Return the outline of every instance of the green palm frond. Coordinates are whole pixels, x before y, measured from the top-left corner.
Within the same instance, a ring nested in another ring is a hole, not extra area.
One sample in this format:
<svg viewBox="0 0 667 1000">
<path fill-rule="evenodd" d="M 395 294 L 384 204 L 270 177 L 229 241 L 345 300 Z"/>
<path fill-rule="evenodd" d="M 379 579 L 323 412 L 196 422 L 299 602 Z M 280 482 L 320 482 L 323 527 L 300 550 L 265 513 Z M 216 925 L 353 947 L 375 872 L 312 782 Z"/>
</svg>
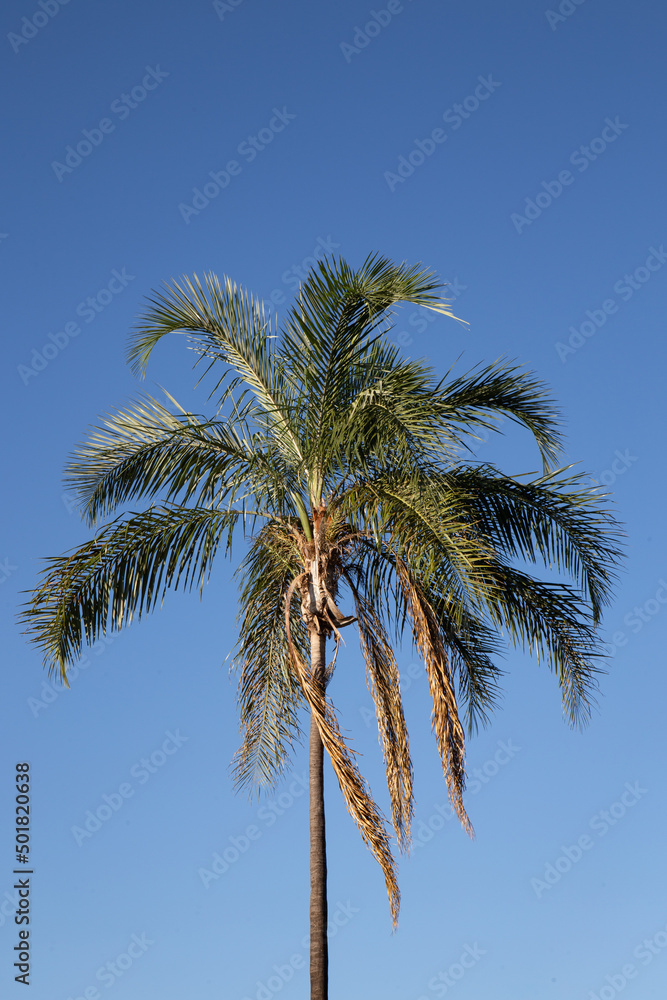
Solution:
<svg viewBox="0 0 667 1000">
<path fill-rule="evenodd" d="M 318 467 L 326 465 L 334 443 L 331 438 L 331 425 L 350 396 L 350 374 L 365 368 L 369 361 L 369 352 L 379 337 L 378 327 L 387 319 L 390 307 L 399 302 L 418 304 L 448 316 L 452 314 L 446 301 L 433 293 L 440 285 L 431 273 L 416 267 L 398 266 L 377 255 L 371 255 L 355 273 L 345 261 L 322 261 L 310 272 L 295 304 L 289 311 L 281 344 L 281 349 L 291 374 L 293 388 L 310 400 L 303 432 L 307 453 L 316 456 Z M 321 497 L 322 475 L 315 475 L 313 501 L 317 505 Z"/>
<path fill-rule="evenodd" d="M 221 542 L 229 549 L 239 513 L 167 506 L 160 506 L 103 528 L 94 538 L 69 554 L 49 559 L 40 584 L 25 607 L 20 619 L 28 625 L 27 634 L 42 648 L 50 673 L 58 669 L 65 683 L 67 666 L 81 655 L 83 643 L 92 644 L 109 630 L 116 630 L 151 611 L 164 599 L 167 589 L 189 589 L 196 584 L 201 591 L 210 574 L 214 557 Z"/>
<path fill-rule="evenodd" d="M 400 302 L 415 304 L 454 318 L 447 301 L 433 292 L 443 287 L 433 273 L 416 266 L 398 265 L 378 255 L 370 255 L 356 272 L 343 260 L 334 261 L 322 260 L 310 271 L 294 305 L 288 310 L 284 343 L 285 356 L 315 396 L 315 412 L 319 412 L 323 402 L 336 397 L 336 390 L 343 386 L 350 370 L 360 361 L 369 345 L 369 337 L 393 305 Z"/>
<path fill-rule="evenodd" d="M 362 523 L 370 528 L 374 538 L 387 546 L 395 556 L 414 568 L 420 579 L 426 583 L 434 574 L 462 611 L 473 601 L 479 604 L 485 600 L 489 581 L 486 567 L 493 554 L 492 546 L 471 524 L 468 510 L 455 502 L 456 497 L 446 506 L 442 504 L 432 481 L 418 468 L 412 468 L 408 474 L 398 472 L 377 476 L 374 480 L 355 482 L 338 501 L 353 523 L 361 511 Z"/>
<path fill-rule="evenodd" d="M 586 478 L 581 475 L 565 476 L 557 471 L 535 482 L 523 483 L 500 474 L 491 466 L 463 467 L 450 471 L 443 479 L 445 494 L 457 494 L 461 505 L 468 504 L 478 530 L 506 557 L 542 562 L 572 576 L 591 604 L 594 622 L 598 623 L 603 606 L 610 602 L 612 585 L 621 554 L 617 544 L 618 526 L 597 492 L 582 485 Z M 600 536 L 603 525 L 607 542 Z"/>
<path fill-rule="evenodd" d="M 236 424 L 202 420 L 184 411 L 174 414 L 152 397 L 147 396 L 130 407 L 106 416 L 102 427 L 94 428 L 85 443 L 79 446 L 66 468 L 66 488 L 77 497 L 89 524 L 94 524 L 99 517 L 109 514 L 129 500 L 141 497 L 150 498 L 160 493 L 166 501 L 193 502 L 196 506 L 208 504 L 224 484 L 240 469 L 247 480 L 247 465 L 261 459 L 248 435 Z"/>
<path fill-rule="evenodd" d="M 349 371 L 345 395 L 336 400 L 338 411 L 330 429 L 348 444 L 356 469 L 367 472 L 364 460 L 371 453 L 376 463 L 391 453 L 392 442 L 403 461 L 407 455 L 432 461 L 452 463 L 480 432 L 498 431 L 507 418 L 525 427 L 533 434 L 544 459 L 545 468 L 553 466 L 561 450 L 560 418 L 543 385 L 529 371 L 500 361 L 462 376 L 449 383 L 435 379 L 431 368 L 418 361 L 402 361 L 397 348 L 382 341 L 375 341 L 364 357 L 364 363 Z"/>
<path fill-rule="evenodd" d="M 433 405 L 433 394 L 438 386 L 429 369 L 419 362 L 404 362 L 398 358 L 398 349 L 385 343 L 373 344 L 368 360 L 356 378 L 351 381 L 349 398 L 332 424 L 329 439 L 333 459 L 339 452 L 342 462 L 347 463 L 357 476 L 372 476 L 373 472 L 386 466 L 402 467 L 415 461 L 436 460 L 453 462 L 464 446 L 464 437 L 455 425 L 441 420 L 440 407 Z"/>
<path fill-rule="evenodd" d="M 531 431 L 541 452 L 546 472 L 556 464 L 562 448 L 561 423 L 560 416 L 544 385 L 531 372 L 500 360 L 488 366 L 476 369 L 441 387 L 434 400 L 440 405 L 442 419 L 452 425 L 464 425 L 469 432 L 475 428 L 498 430 L 500 417 L 505 416 Z"/>
<path fill-rule="evenodd" d="M 128 358 L 136 374 L 143 374 L 152 350 L 164 335 L 175 332 L 188 334 L 190 344 L 202 358 L 206 358 L 213 364 L 221 362 L 224 370 L 218 376 L 218 388 L 230 374 L 235 383 L 242 382 L 253 394 L 271 426 L 275 442 L 289 459 L 296 462 L 301 458 L 298 429 L 292 414 L 293 405 L 285 379 L 280 377 L 280 365 L 276 362 L 271 320 L 265 313 L 264 305 L 228 279 L 221 284 L 215 275 L 209 273 L 201 280 L 196 276 L 165 284 L 163 292 L 155 294 L 138 325 L 129 350 Z"/>
<path fill-rule="evenodd" d="M 566 585 L 540 582 L 514 568 L 497 566 L 494 572 L 502 597 L 490 605 L 489 614 L 496 625 L 506 630 L 512 642 L 536 656 L 539 661 L 544 660 L 557 676 L 562 695 L 564 714 L 571 725 L 583 725 L 589 717 L 598 687 L 598 677 L 602 670 L 595 664 L 601 655 L 593 618 L 582 603 L 581 595 Z"/>
</svg>

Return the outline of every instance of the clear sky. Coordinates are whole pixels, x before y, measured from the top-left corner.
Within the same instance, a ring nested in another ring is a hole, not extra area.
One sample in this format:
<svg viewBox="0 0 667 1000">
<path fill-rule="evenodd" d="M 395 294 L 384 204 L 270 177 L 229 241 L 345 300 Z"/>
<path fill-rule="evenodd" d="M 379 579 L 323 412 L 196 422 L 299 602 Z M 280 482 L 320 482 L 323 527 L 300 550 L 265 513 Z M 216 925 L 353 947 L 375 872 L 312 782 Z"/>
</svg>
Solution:
<svg viewBox="0 0 667 1000">
<path fill-rule="evenodd" d="M 169 595 L 162 611 L 89 652 L 69 690 L 48 688 L 38 652 L 26 644 L 14 619 L 23 592 L 34 586 L 43 556 L 59 554 L 89 537 L 61 486 L 62 465 L 99 414 L 161 385 L 196 413 L 206 409 L 181 340 L 159 346 L 143 387 L 125 365 L 127 338 L 145 296 L 165 278 L 207 270 L 230 275 L 282 310 L 313 254 L 340 253 L 357 266 L 370 251 L 432 267 L 443 277 L 468 327 L 403 309 L 392 334 L 410 356 L 427 358 L 442 375 L 507 355 L 549 382 L 565 416 L 568 460 L 609 488 L 627 532 L 627 562 L 605 622 L 608 657 L 599 708 L 584 733 L 567 729 L 554 676 L 527 656 L 509 651 L 504 699 L 490 727 L 469 741 L 467 806 L 477 834 L 472 842 L 447 814 L 446 789 L 429 724 L 428 686 L 409 646 L 398 653 L 417 778 L 416 850 L 399 865 L 403 899 L 399 930 L 393 935 L 382 876 L 346 813 L 332 772 L 327 773 L 332 998 L 554 1000 L 664 997 L 667 974 L 665 747 L 667 572 L 664 519 L 665 315 L 667 268 L 665 201 L 665 10 L 653 0 L 509 0 L 416 0 L 321 3 L 12 0 L 0 12 L 0 71 L 5 92 L 0 241 L 5 352 L 1 378 L 4 427 L 0 594 L 4 616 L 0 802 L 0 979 L 3 998 L 25 995 L 15 981 L 14 768 L 22 760 L 32 767 L 31 997 L 35 1000 L 266 1000 L 307 998 L 308 839 L 303 748 L 277 799 L 256 803 L 234 794 L 228 766 L 239 741 L 233 683 L 224 662 L 236 639 L 234 562 L 220 562 L 204 595 Z M 374 791 L 386 810 L 382 763 L 355 637 L 350 634 L 331 691 Z M 538 456 L 523 433 L 506 424 L 507 436 L 480 443 L 478 454 L 513 474 L 538 470 Z"/>
</svg>

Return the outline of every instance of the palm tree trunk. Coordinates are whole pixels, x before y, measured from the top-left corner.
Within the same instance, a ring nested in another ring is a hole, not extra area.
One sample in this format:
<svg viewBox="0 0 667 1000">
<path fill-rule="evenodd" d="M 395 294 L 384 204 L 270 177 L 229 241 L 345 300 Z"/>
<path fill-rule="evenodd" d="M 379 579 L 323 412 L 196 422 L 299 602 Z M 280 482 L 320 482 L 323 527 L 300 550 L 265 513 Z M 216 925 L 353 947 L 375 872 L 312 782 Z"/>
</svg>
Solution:
<svg viewBox="0 0 667 1000">
<path fill-rule="evenodd" d="M 323 745 L 316 722 L 311 714 L 309 757 L 310 820 L 310 966 L 311 1000 L 328 1000 L 327 879 L 323 776 Z M 319 683 L 324 694 L 324 676 L 326 661 L 326 636 L 324 632 L 317 632 L 313 630 L 310 637 L 311 647 L 311 673 Z"/>
</svg>

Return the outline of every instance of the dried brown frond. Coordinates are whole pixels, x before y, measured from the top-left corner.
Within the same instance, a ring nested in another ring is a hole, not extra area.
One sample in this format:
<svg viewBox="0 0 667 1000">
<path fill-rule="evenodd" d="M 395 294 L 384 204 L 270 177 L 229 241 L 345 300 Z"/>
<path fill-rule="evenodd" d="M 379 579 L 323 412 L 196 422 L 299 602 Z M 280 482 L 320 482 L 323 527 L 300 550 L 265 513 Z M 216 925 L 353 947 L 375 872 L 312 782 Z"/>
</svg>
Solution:
<svg viewBox="0 0 667 1000">
<path fill-rule="evenodd" d="M 402 706 L 399 672 L 391 646 L 382 623 L 374 609 L 346 576 L 354 597 L 359 630 L 361 649 L 367 666 L 367 683 L 375 704 L 379 735 L 384 757 L 392 811 L 392 819 L 399 847 L 404 850 L 408 850 L 411 840 L 410 826 L 414 811 L 412 762 L 410 757 L 408 734 Z"/>
<path fill-rule="evenodd" d="M 291 638 L 289 615 L 291 597 L 301 582 L 298 578 L 292 582 L 286 596 L 286 627 L 290 652 L 297 677 L 316 723 L 325 749 L 329 756 L 348 810 L 357 825 L 363 840 L 379 864 L 384 874 L 393 925 L 397 926 L 400 898 L 395 861 L 391 852 L 384 817 L 375 803 L 353 758 L 353 753 L 342 736 L 334 708 L 325 696 L 323 687 L 313 676 L 309 667 L 299 653 Z"/>
<path fill-rule="evenodd" d="M 470 836 L 474 835 L 472 825 L 464 807 L 462 798 L 465 787 L 465 734 L 459 718 L 448 655 L 441 638 L 436 617 L 418 585 L 412 580 L 406 565 L 397 557 L 396 562 L 396 573 L 406 604 L 415 643 L 425 663 L 433 705 L 432 721 L 447 783 L 450 798 L 462 824 Z"/>
</svg>

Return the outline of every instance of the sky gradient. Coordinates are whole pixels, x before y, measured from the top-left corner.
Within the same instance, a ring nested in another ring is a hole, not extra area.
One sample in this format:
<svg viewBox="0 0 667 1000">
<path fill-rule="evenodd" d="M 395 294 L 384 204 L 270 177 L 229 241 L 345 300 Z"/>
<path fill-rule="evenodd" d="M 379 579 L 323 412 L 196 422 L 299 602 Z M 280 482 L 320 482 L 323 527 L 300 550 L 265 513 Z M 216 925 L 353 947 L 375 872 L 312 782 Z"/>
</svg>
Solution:
<svg viewBox="0 0 667 1000">
<path fill-rule="evenodd" d="M 240 737 L 227 656 L 236 641 L 236 552 L 217 564 L 204 594 L 169 594 L 162 610 L 87 652 L 68 690 L 52 685 L 14 619 L 43 562 L 90 537 L 61 483 L 65 460 L 100 414 L 163 386 L 194 413 L 207 411 L 185 343 L 175 337 L 158 347 L 142 384 L 125 364 L 128 336 L 148 294 L 165 279 L 209 270 L 235 279 L 282 312 L 314 258 L 335 252 L 356 266 L 372 251 L 435 269 L 466 325 L 403 308 L 390 335 L 410 357 L 427 358 L 441 376 L 505 357 L 534 370 L 550 387 L 563 415 L 567 461 L 609 489 L 625 529 L 627 559 L 605 620 L 606 666 L 598 708 L 583 733 L 566 727 L 555 676 L 528 656 L 508 649 L 503 701 L 489 728 L 469 739 L 467 808 L 477 835 L 471 841 L 451 817 L 433 736 L 425 675 L 408 643 L 398 655 L 416 774 L 415 850 L 400 862 L 401 917 L 393 935 L 382 874 L 361 841 L 329 768 L 326 778 L 329 865 L 331 998 L 400 1000 L 594 1000 L 663 998 L 667 979 L 665 751 L 667 572 L 663 502 L 667 231 L 664 173 L 666 11 L 655 3 L 585 0 L 451 3 L 447 0 L 307 3 L 27 0 L 3 8 L 0 68 L 5 91 L 0 248 L 7 355 L 1 373 L 5 431 L 0 568 L 4 663 L 0 832 L 0 979 L 3 998 L 24 995 L 14 976 L 15 763 L 29 760 L 32 774 L 31 1000 L 274 1000 L 307 998 L 308 838 L 304 748 L 295 755 L 293 774 L 271 799 L 250 802 L 233 791 L 229 766 Z M 350 628 L 330 692 L 378 801 L 388 810 L 382 762 L 356 640 Z M 539 457 L 527 434 L 506 421 L 503 434 L 478 442 L 477 455 L 516 475 L 539 469 Z"/>
</svg>

